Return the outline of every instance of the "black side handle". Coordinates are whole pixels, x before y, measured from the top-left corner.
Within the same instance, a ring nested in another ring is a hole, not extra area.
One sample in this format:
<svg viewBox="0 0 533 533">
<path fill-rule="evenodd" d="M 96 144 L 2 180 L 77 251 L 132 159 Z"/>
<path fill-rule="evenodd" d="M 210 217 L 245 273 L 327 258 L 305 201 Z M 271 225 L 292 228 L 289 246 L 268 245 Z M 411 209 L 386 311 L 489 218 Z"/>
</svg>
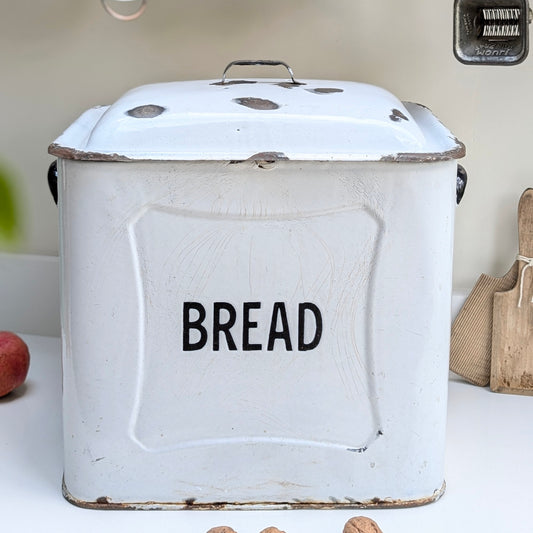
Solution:
<svg viewBox="0 0 533 533">
<path fill-rule="evenodd" d="M 466 170 L 462 166 L 458 164 L 457 167 L 456 190 L 456 201 L 458 205 L 463 197 L 466 188 L 467 182 L 467 174 Z"/>
<path fill-rule="evenodd" d="M 57 159 L 49 166 L 48 172 L 48 176 L 47 174 L 49 188 L 55 203 L 57 206 L 58 200 L 58 186 L 57 163 Z"/>
</svg>

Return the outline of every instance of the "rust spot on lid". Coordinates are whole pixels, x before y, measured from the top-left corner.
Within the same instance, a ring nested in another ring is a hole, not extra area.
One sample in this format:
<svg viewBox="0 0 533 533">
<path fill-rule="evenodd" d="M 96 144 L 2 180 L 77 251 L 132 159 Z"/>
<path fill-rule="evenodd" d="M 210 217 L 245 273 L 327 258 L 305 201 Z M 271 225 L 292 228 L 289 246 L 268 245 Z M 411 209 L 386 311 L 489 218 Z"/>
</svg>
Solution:
<svg viewBox="0 0 533 533">
<path fill-rule="evenodd" d="M 261 152 L 253 155 L 248 158 L 248 161 L 262 161 L 273 162 L 281 160 L 290 160 L 284 153 L 280 152 Z"/>
<path fill-rule="evenodd" d="M 392 109 L 391 115 L 389 115 L 389 118 L 393 121 L 398 122 L 402 120 L 409 121 L 408 117 L 399 110 L 397 109 Z"/>
<path fill-rule="evenodd" d="M 385 155 L 380 158 L 380 161 L 385 162 L 407 162 L 428 163 L 460 158 L 464 156 L 466 151 L 464 146 L 461 142 L 457 141 L 457 146 L 450 150 L 436 153 L 401 153 Z"/>
<path fill-rule="evenodd" d="M 211 85 L 218 86 L 228 86 L 232 85 L 249 84 L 254 84 L 258 82 L 254 80 L 230 80 L 228 81 L 221 81 L 209 84 Z"/>
<path fill-rule="evenodd" d="M 127 111 L 126 114 L 134 118 L 152 118 L 156 117 L 160 115 L 165 111 L 164 107 L 154 104 L 149 104 L 136 107 Z"/>
<path fill-rule="evenodd" d="M 283 88 L 292 89 L 298 87 L 302 85 L 305 85 L 305 83 L 295 82 L 280 82 L 275 84 L 276 85 Z"/>
<path fill-rule="evenodd" d="M 233 99 L 232 101 L 238 104 L 252 109 L 259 110 L 274 110 L 279 109 L 280 106 L 276 103 L 270 100 L 254 97 L 243 97 Z"/>
<path fill-rule="evenodd" d="M 285 160 L 290 160 L 284 153 L 278 152 L 262 152 L 253 155 L 246 160 L 249 161 L 253 161 L 256 165 L 258 167 L 262 169 L 272 169 L 278 161 Z"/>
<path fill-rule="evenodd" d="M 312 93 L 314 94 L 318 94 L 322 95 L 325 94 L 342 93 L 344 89 L 334 88 L 315 88 L 313 89 L 306 89 L 307 91 Z"/>
<path fill-rule="evenodd" d="M 104 154 L 106 153 L 86 152 L 67 147 L 63 147 L 55 143 L 50 145 L 48 150 L 49 154 L 54 155 L 63 159 L 90 161 L 132 161 L 132 159 L 122 155 L 114 153 Z"/>
<path fill-rule="evenodd" d="M 231 160 L 227 163 L 231 165 L 240 164 L 244 162 L 254 162 L 258 166 L 262 168 L 266 168 L 281 160 L 290 160 L 284 153 L 280 152 L 261 152 L 255 154 L 251 156 L 245 160 Z"/>
</svg>

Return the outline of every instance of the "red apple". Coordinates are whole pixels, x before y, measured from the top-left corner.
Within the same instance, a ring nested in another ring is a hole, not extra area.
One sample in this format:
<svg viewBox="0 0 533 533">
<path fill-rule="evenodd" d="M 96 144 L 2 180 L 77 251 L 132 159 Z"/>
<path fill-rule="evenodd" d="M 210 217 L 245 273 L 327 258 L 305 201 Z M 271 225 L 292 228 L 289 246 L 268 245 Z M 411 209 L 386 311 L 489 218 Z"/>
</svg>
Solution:
<svg viewBox="0 0 533 533">
<path fill-rule="evenodd" d="M 0 331 L 0 397 L 4 396 L 22 384 L 25 380 L 29 369 L 30 357 L 28 347 L 20 337 L 13 333 L 5 331 Z"/>
</svg>

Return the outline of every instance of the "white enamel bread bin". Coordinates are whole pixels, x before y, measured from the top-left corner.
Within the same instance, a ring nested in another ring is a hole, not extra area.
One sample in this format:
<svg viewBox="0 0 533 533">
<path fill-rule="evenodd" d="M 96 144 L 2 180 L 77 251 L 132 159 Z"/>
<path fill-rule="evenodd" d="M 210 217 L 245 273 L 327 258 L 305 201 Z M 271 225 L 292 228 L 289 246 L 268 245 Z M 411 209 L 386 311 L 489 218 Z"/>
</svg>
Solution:
<svg viewBox="0 0 533 533">
<path fill-rule="evenodd" d="M 84 113 L 49 149 L 58 159 L 62 273 L 62 313 L 64 388 L 64 495 L 74 504 L 98 508 L 183 508 L 408 506 L 434 501 L 443 491 L 453 235 L 458 159 L 465 149 L 424 106 L 403 103 L 383 89 L 355 82 L 296 80 L 287 80 L 215 80 L 155 84 L 131 90 L 110 107 L 97 107 Z"/>
</svg>

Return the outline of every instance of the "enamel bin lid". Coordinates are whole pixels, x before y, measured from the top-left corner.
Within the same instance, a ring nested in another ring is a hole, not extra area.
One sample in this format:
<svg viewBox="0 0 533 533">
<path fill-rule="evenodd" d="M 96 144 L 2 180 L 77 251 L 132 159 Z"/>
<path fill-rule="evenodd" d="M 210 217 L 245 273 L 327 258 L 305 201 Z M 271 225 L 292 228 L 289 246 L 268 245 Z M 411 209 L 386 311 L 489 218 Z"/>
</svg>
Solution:
<svg viewBox="0 0 533 533">
<path fill-rule="evenodd" d="M 386 90 L 363 83 L 316 80 L 295 80 L 291 69 L 281 61 L 237 61 L 229 64 L 220 80 L 160 83 L 138 87 L 128 92 L 112 105 L 96 107 L 85 112 L 48 148 L 51 154 L 67 159 L 100 161 L 173 160 L 244 160 L 267 154 L 274 158 L 304 161 L 434 161 L 461 158 L 465 152 L 464 146 L 423 105 L 403 103 Z M 288 68 L 290 79 L 228 80 L 225 74 L 232 65 L 282 65 Z"/>
</svg>

